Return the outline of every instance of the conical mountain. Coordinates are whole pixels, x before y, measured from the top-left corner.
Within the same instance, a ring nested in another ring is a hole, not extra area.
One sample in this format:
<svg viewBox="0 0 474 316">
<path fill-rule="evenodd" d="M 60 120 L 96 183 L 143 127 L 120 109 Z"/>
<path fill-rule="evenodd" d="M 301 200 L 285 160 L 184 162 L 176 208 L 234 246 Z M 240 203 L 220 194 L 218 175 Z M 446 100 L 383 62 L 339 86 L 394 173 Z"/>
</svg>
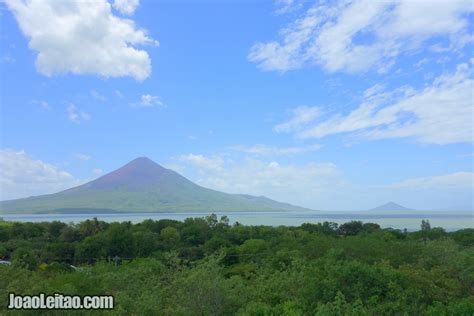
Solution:
<svg viewBox="0 0 474 316">
<path fill-rule="evenodd" d="M 141 191 L 159 187 L 163 188 L 170 187 L 176 187 L 180 185 L 194 185 L 193 183 L 172 170 L 167 169 L 158 164 L 146 157 L 140 157 L 133 160 L 122 167 L 97 179 L 75 188 L 63 192 L 74 191 L 78 191 L 90 189 L 111 190 L 119 189 L 129 191 Z"/>
<path fill-rule="evenodd" d="M 369 210 L 374 212 L 381 211 L 413 211 L 413 209 L 410 209 L 399 204 L 393 202 L 389 202 L 385 204 Z"/>
<path fill-rule="evenodd" d="M 247 195 L 229 194 L 205 188 L 194 183 L 172 170 L 165 168 L 145 157 L 140 157 L 128 163 L 122 167 L 95 180 L 73 188 L 53 194 L 0 202 L 0 212 L 5 214 L 24 213 L 89 213 L 110 211 L 125 212 L 164 212 L 203 211 L 207 212 L 230 211 L 288 211 L 305 209 L 285 203 L 281 203 L 267 198 Z"/>
</svg>

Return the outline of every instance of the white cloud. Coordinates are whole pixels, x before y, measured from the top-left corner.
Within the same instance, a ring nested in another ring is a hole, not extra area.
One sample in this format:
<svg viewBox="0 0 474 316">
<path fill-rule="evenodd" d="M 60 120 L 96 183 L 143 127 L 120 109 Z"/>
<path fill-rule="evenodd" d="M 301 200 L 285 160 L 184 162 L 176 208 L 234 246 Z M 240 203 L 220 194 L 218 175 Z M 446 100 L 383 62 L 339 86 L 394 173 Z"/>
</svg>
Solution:
<svg viewBox="0 0 474 316">
<path fill-rule="evenodd" d="M 91 156 L 84 154 L 79 153 L 75 155 L 76 158 L 80 160 L 85 161 L 90 160 Z"/>
<path fill-rule="evenodd" d="M 90 120 L 90 116 L 88 113 L 78 110 L 76 106 L 74 104 L 70 104 L 67 109 L 68 116 L 69 120 L 73 122 L 78 124 L 84 121 Z"/>
<path fill-rule="evenodd" d="M 207 170 L 221 171 L 224 163 L 223 159 L 219 157 L 206 157 L 202 155 L 188 154 L 187 155 L 183 155 L 178 158 L 182 161 L 184 161 L 190 163 L 199 168 Z"/>
<path fill-rule="evenodd" d="M 364 91 L 364 97 L 367 98 L 373 97 L 381 94 L 384 90 L 384 86 L 381 84 L 376 84 L 372 86 Z"/>
<path fill-rule="evenodd" d="M 460 171 L 454 173 L 439 175 L 413 178 L 394 183 L 381 187 L 381 192 L 389 191 L 392 196 L 398 196 L 402 199 L 413 201 L 409 204 L 418 209 L 443 209 L 453 211 L 474 210 L 474 172 Z"/>
<path fill-rule="evenodd" d="M 405 205 L 419 209 L 427 209 L 448 208 L 458 206 L 466 207 L 472 204 L 473 172 L 457 172 L 446 175 L 412 179 L 390 184 L 359 184 L 350 182 L 339 167 L 330 162 L 285 163 L 274 158 L 267 159 L 241 158 L 227 154 L 208 156 L 197 154 L 188 154 L 188 159 L 176 158 L 173 163 L 166 165 L 172 169 L 177 170 L 191 180 L 205 187 L 228 193 L 249 194 L 257 196 L 262 195 L 277 200 L 314 209 L 327 210 L 362 210 L 371 208 L 379 204 L 392 200 Z"/>
<path fill-rule="evenodd" d="M 12 199 L 36 195 L 49 194 L 72 187 L 81 183 L 81 181 L 77 180 L 69 173 L 59 169 L 53 165 L 39 160 L 35 160 L 28 156 L 25 152 L 11 149 L 0 150 L 0 200 Z"/>
<path fill-rule="evenodd" d="M 94 90 L 91 90 L 90 93 L 93 98 L 99 101 L 103 102 L 107 100 L 107 98 L 102 94 Z"/>
<path fill-rule="evenodd" d="M 141 96 L 140 101 L 136 102 L 131 104 L 131 106 L 136 107 L 152 107 L 156 106 L 160 107 L 164 107 L 164 104 L 159 96 L 154 96 L 149 94 L 145 94 Z"/>
<path fill-rule="evenodd" d="M 114 8 L 123 14 L 128 15 L 132 15 L 135 11 L 139 4 L 139 0 L 115 0 L 113 4 Z"/>
<path fill-rule="evenodd" d="M 43 101 L 42 101 L 39 103 L 42 108 L 49 111 L 50 109 L 51 111 L 51 108 L 49 104 L 47 103 L 49 102 Z"/>
<path fill-rule="evenodd" d="M 435 176 L 416 178 L 406 180 L 393 184 L 389 186 L 390 188 L 401 189 L 430 189 L 445 188 L 474 188 L 474 173 L 470 172 L 456 172 L 450 174 Z"/>
<path fill-rule="evenodd" d="M 322 110 L 318 107 L 301 106 L 296 108 L 291 111 L 293 115 L 292 119 L 284 123 L 276 125 L 274 128 L 274 131 L 279 132 L 290 132 L 301 129 L 308 123 L 312 121 L 320 115 L 321 111 Z"/>
<path fill-rule="evenodd" d="M 229 193 L 248 194 L 259 196 L 261 195 L 278 200 L 308 207 L 319 208 L 323 205 L 327 205 L 338 191 L 342 192 L 341 188 L 344 184 L 342 172 L 332 163 L 321 163 L 313 162 L 299 165 L 293 164 L 283 164 L 273 160 L 268 161 L 253 159 L 247 159 L 236 161 L 232 159 L 220 157 L 207 157 L 202 155 L 190 154 L 191 159 L 181 159 L 181 161 L 187 162 L 192 166 L 198 166 L 199 170 L 197 174 L 187 168 L 181 168 L 182 172 L 202 186 Z M 210 166 L 205 169 L 201 166 Z"/>
<path fill-rule="evenodd" d="M 280 156 L 300 154 L 311 152 L 318 150 L 323 146 L 317 144 L 305 146 L 283 147 L 276 147 L 260 144 L 252 146 L 245 146 L 239 145 L 230 147 L 230 149 L 237 151 L 255 155 L 260 156 Z"/>
<path fill-rule="evenodd" d="M 276 7 L 275 14 L 279 15 L 288 13 L 300 8 L 303 5 L 296 0 L 275 0 L 274 3 Z"/>
<path fill-rule="evenodd" d="M 301 126 L 295 126 L 294 130 L 299 129 L 297 136 L 301 138 L 320 138 L 334 134 L 353 132 L 358 138 L 375 139 L 410 137 L 422 143 L 443 144 L 466 142 L 473 142 L 473 120 L 474 110 L 472 105 L 474 84 L 472 78 L 472 68 L 466 64 L 460 64 L 454 73 L 442 75 L 435 79 L 432 84 L 421 90 L 417 90 L 405 86 L 390 92 L 382 92 L 380 87 L 372 88 L 365 92 L 365 101 L 357 108 L 346 115 L 340 114 L 333 115 L 324 120 L 313 122 L 312 126 L 303 128 L 309 125 L 307 121 Z M 276 126 L 281 126 L 289 123 L 284 123 Z M 288 122 L 294 122 L 294 118 Z"/>
<path fill-rule="evenodd" d="M 449 50 L 457 50 L 473 40 L 469 30 L 468 14 L 474 9 L 470 0 L 441 1 L 407 0 L 374 1 L 370 0 L 346 1 L 341 0 L 329 3 L 318 3 L 308 9 L 304 15 L 280 31 L 282 41 L 258 42 L 251 48 L 248 58 L 264 70 L 274 70 L 282 72 L 300 68 L 306 65 L 318 64 L 328 71 L 362 72 L 375 67 L 380 72 L 386 72 L 400 54 L 417 50 L 425 40 L 445 38 L 451 42 Z"/>
<path fill-rule="evenodd" d="M 159 44 L 147 35 L 145 31 L 136 27 L 134 21 L 118 17 L 112 14 L 110 4 L 105 0 L 86 1 L 78 0 L 63 1 L 49 0 L 33 0 L 29 1 L 13 0 L 6 0 L 7 6 L 13 13 L 22 31 L 29 40 L 29 47 L 38 53 L 36 61 L 36 67 L 39 72 L 48 76 L 65 73 L 82 74 L 95 74 L 105 77 L 115 77 L 130 76 L 140 81 L 146 79 L 151 74 L 151 62 L 147 52 L 136 48 L 137 45 L 150 44 Z"/>
<path fill-rule="evenodd" d="M 43 100 L 33 100 L 32 103 L 39 105 L 43 110 L 50 111 L 52 109 L 48 102 Z"/>
</svg>

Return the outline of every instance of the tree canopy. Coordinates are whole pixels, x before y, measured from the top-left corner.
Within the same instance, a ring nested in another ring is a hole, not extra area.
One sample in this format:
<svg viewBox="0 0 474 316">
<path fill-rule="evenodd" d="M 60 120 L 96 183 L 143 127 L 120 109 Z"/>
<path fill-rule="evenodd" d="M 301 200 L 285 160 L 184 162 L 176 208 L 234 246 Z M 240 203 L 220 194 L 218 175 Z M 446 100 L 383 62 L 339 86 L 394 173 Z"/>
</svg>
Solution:
<svg viewBox="0 0 474 316">
<path fill-rule="evenodd" d="M 333 223 L 307 223 L 297 227 L 246 226 L 239 224 L 229 225 L 229 218 L 212 215 L 205 218 L 189 218 L 182 222 L 170 220 L 149 220 L 136 224 L 128 222 L 108 223 L 93 219 L 78 224 L 50 223 L 12 223 L 0 226 L 0 259 L 11 260 L 12 264 L 0 266 L 0 297 L 6 298 L 10 291 L 18 294 L 53 293 L 58 292 L 71 295 L 115 295 L 116 308 L 109 313 L 120 315 L 398 315 L 474 315 L 474 228 L 449 233 L 441 228 L 431 227 L 424 221 L 421 231 L 409 232 L 381 228 L 375 223 L 350 222 L 340 225 Z M 6 305 L 0 305 L 0 314 L 7 314 Z M 75 314 L 71 311 L 59 311 L 58 315 Z"/>
</svg>

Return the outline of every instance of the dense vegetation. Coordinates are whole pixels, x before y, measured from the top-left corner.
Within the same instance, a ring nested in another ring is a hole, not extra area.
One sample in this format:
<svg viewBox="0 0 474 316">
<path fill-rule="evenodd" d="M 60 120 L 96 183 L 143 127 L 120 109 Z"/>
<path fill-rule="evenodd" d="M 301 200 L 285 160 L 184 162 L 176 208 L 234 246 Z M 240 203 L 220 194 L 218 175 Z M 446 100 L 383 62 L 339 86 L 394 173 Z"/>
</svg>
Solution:
<svg viewBox="0 0 474 316">
<path fill-rule="evenodd" d="M 88 312 L 127 315 L 401 315 L 474 315 L 474 229 L 466 229 L 447 234 L 442 228 L 431 228 L 428 222 L 423 222 L 421 231 L 406 232 L 390 229 L 381 229 L 377 224 L 352 222 L 339 226 L 334 223 L 303 224 L 299 227 L 279 227 L 230 225 L 226 217 L 219 219 L 214 215 L 205 218 L 190 218 L 182 222 L 170 220 L 147 220 L 139 224 L 123 223 L 107 223 L 95 220 L 89 220 L 75 225 L 58 222 L 44 223 L 0 223 L 0 258 L 13 261 L 11 265 L 0 266 L 0 296 L 5 303 L 0 308 L 0 314 L 18 314 L 6 310 L 7 293 L 30 294 L 62 292 L 66 294 L 97 295 L 111 294 L 115 296 L 116 308 L 111 312 Z"/>
</svg>

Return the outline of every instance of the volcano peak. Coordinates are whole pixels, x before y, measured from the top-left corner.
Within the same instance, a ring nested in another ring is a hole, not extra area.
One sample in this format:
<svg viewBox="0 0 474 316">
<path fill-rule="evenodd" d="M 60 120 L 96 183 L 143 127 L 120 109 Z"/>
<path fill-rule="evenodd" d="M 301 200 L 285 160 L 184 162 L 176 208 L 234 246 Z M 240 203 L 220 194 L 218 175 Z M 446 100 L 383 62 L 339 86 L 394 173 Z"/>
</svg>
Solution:
<svg viewBox="0 0 474 316">
<path fill-rule="evenodd" d="M 146 157 L 138 157 L 120 168 L 93 181 L 87 184 L 87 188 L 100 189 L 110 189 L 121 188 L 133 191 L 137 189 L 145 189 L 150 186 L 160 184 L 165 184 L 171 178 L 180 176 L 174 172 L 163 167 L 150 159 Z"/>
<path fill-rule="evenodd" d="M 289 204 L 277 202 L 267 198 L 225 193 L 205 188 L 192 182 L 176 172 L 163 167 L 146 157 L 138 157 L 118 169 L 85 184 L 53 194 L 15 200 L 0 202 L 0 213 L 7 212 L 90 212 L 94 210 L 109 210 L 124 212 L 193 211 L 279 211 L 306 210 Z"/>
</svg>

